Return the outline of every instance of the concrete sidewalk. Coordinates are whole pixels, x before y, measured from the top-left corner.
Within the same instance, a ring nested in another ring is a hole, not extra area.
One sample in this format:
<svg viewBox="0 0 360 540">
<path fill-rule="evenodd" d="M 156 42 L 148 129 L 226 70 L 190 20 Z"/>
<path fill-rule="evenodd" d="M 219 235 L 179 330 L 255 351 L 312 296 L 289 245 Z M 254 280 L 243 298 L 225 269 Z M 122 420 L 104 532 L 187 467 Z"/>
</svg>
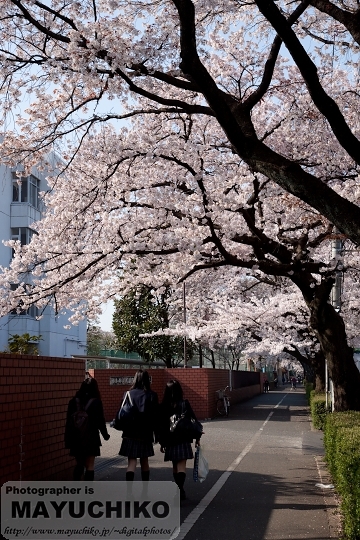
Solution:
<svg viewBox="0 0 360 540">
<path fill-rule="evenodd" d="M 329 540 L 339 537 L 339 526 L 338 505 L 332 489 L 324 488 L 330 481 L 323 462 L 323 449 L 322 434 L 311 427 L 304 389 L 290 390 L 288 385 L 232 407 L 229 418 L 216 418 L 203 424 L 205 432 L 202 442 L 210 467 L 208 478 L 202 484 L 192 482 L 192 462 L 188 461 L 188 472 L 185 488 L 188 498 L 181 506 L 181 530 L 178 540 L 220 540 L 224 538 L 238 540 Z M 126 460 L 118 455 L 122 434 L 110 428 L 111 439 L 102 446 L 102 456 L 96 459 L 95 479 L 112 481 L 125 479 Z M 151 460 L 151 480 L 172 480 L 171 464 L 165 462 L 157 444 L 154 456 Z M 140 471 L 136 470 L 136 479 L 140 480 Z"/>
</svg>

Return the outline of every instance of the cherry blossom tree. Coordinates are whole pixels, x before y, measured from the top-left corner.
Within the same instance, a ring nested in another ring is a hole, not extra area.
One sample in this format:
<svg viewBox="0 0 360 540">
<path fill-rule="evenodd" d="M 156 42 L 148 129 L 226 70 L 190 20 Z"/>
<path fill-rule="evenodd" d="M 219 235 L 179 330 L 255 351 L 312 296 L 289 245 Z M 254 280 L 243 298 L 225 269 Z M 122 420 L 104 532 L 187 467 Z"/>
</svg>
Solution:
<svg viewBox="0 0 360 540">
<path fill-rule="evenodd" d="M 51 300 L 59 310 L 66 307 L 74 310 L 73 323 L 87 312 L 96 317 L 100 303 L 118 294 L 117 274 L 121 274 L 123 292 L 140 283 L 159 288 L 202 273 L 215 304 L 217 289 L 212 287 L 214 272 L 222 272 L 230 300 L 234 274 L 242 282 L 249 276 L 275 287 L 280 277 L 296 286 L 309 313 L 309 323 L 327 360 L 336 389 L 336 409 L 360 408 L 358 391 L 360 376 L 354 364 L 344 320 L 328 301 L 341 261 L 331 258 L 329 245 L 335 234 L 349 240 L 345 266 L 357 280 L 358 258 L 355 250 L 360 238 L 358 198 L 359 144 L 356 6 L 322 2 L 276 3 L 257 0 L 253 5 L 227 0 L 214 4 L 208 1 L 172 0 L 128 2 L 117 0 L 71 1 L 5 0 L 0 18 L 2 43 L 0 59 L 4 138 L 1 147 L 2 160 L 14 167 L 21 163 L 27 171 L 40 161 L 46 168 L 48 151 L 57 150 L 64 160 L 48 179 L 52 190 L 45 198 L 47 211 L 28 247 L 11 243 L 16 253 L 11 269 L 3 269 L 0 281 L 4 299 L 2 313 L 26 301 L 44 305 Z M 20 287 L 14 292 L 10 284 L 20 281 Z M 28 97 L 28 110 L 19 109 Z M 11 122 L 18 109 L 16 129 Z M 31 285 L 26 276 L 32 272 Z"/>
<path fill-rule="evenodd" d="M 326 220 L 282 191 L 267 179 L 260 179 L 234 158 L 232 152 L 225 152 L 212 133 L 204 140 L 206 129 L 193 125 L 191 137 L 186 141 L 177 130 L 164 141 L 161 130 L 155 149 L 148 139 L 148 131 L 140 135 L 139 129 L 120 136 L 110 129 L 84 142 L 82 153 L 68 168 L 69 177 L 63 176 L 54 178 L 54 192 L 46 196 L 47 214 L 36 226 L 38 233 L 27 247 L 12 244 L 18 254 L 9 270 L 3 271 L 4 287 L 31 268 L 33 277 L 31 287 L 23 286 L 16 291 L 7 291 L 10 301 L 18 302 L 19 289 L 41 305 L 51 296 L 59 306 L 74 306 L 74 321 L 83 309 L 90 309 L 95 304 L 90 295 L 105 300 L 118 286 L 109 281 L 115 270 L 123 272 L 122 287 L 124 291 L 138 282 L 158 287 L 204 272 L 207 286 L 216 304 L 216 289 L 209 287 L 211 271 L 221 271 L 223 283 L 232 279 L 233 272 L 224 273 L 225 266 L 239 270 L 238 282 L 247 273 L 276 287 L 275 278 L 284 277 L 296 285 L 310 313 L 310 323 L 328 360 L 330 371 L 336 386 L 336 400 L 340 408 L 357 408 L 355 387 L 359 374 L 355 366 L 342 318 L 328 302 L 340 261 L 332 259 L 329 249 L 333 228 Z M 358 262 L 354 252 L 350 252 L 349 259 L 353 260 L 353 273 L 357 273 Z M 69 184 L 76 202 L 71 208 L 68 199 Z M 186 134 L 187 125 L 178 120 L 178 125 Z M 218 191 L 216 179 L 222 177 L 222 189 Z M 203 144 L 193 142 L 202 134 Z M 176 119 L 169 118 L 173 128 Z M 201 286 L 197 294 L 202 299 Z"/>
<path fill-rule="evenodd" d="M 340 193 L 315 170 L 306 154 L 297 156 L 285 149 L 289 141 L 283 131 L 280 144 L 275 144 L 270 135 L 301 98 L 313 104 L 311 115 L 323 121 L 323 134 L 337 152 L 348 157 L 356 172 L 359 163 L 357 70 L 359 39 L 356 2 L 334 4 L 327 0 L 303 1 L 297 5 L 259 0 L 251 5 L 233 0 L 224 0 L 215 6 L 208 0 L 163 0 L 159 2 L 141 1 L 135 4 L 122 0 L 64 1 L 4 0 L 2 12 L 1 54 L 3 109 L 13 111 L 27 93 L 34 97 L 26 116 L 21 115 L 22 134 L 10 133 L 5 115 L 6 137 L 2 154 L 15 163 L 21 159 L 29 163 L 72 132 L 74 136 L 70 156 L 77 150 L 93 125 L 136 115 L 158 115 L 162 113 L 201 116 L 220 126 L 229 147 L 255 171 L 264 175 L 315 208 L 355 242 L 360 240 L 360 211 L 354 201 Z M 273 119 L 267 131 L 262 130 L 258 112 L 265 101 Z M 348 66 L 348 70 L 334 69 L 334 60 Z M 284 63 L 283 48 L 291 55 L 292 63 Z M 306 38 L 313 41 L 312 52 L 307 52 Z M 313 146 L 313 133 L 307 129 L 308 143 Z M 106 112 L 102 112 L 101 101 L 108 105 Z M 109 106 L 114 99 L 119 101 L 116 108 Z"/>
<path fill-rule="evenodd" d="M 315 380 L 317 391 L 324 391 L 325 367 L 325 358 L 315 334 L 309 324 L 309 312 L 301 296 L 300 291 L 286 280 L 278 278 L 271 283 L 270 279 L 261 279 L 242 275 L 238 280 L 233 272 L 229 280 L 230 269 L 226 268 L 223 275 L 212 277 L 213 286 L 209 297 L 209 288 L 199 283 L 199 274 L 194 275 L 194 283 L 187 286 L 193 298 L 189 301 L 188 322 L 186 327 L 180 322 L 168 332 L 173 335 L 185 334 L 209 346 L 236 352 L 238 358 L 240 354 L 245 358 L 254 358 L 261 357 L 276 365 L 278 361 L 289 361 L 289 357 L 298 362 L 306 373 L 308 381 Z M 201 294 L 196 290 L 201 287 Z M 231 290 L 226 289 L 230 286 Z"/>
</svg>

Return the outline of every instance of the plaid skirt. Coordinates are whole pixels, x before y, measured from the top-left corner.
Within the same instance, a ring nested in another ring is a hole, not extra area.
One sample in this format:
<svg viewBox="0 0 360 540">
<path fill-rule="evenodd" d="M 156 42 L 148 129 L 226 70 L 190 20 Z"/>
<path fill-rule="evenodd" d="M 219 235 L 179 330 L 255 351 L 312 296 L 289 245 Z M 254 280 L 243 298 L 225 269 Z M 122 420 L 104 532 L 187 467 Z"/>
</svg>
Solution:
<svg viewBox="0 0 360 540">
<path fill-rule="evenodd" d="M 166 447 L 165 452 L 164 461 L 172 461 L 176 462 L 182 460 L 193 459 L 194 457 L 191 444 L 189 442 L 180 443 L 175 445 Z"/>
<path fill-rule="evenodd" d="M 131 458 L 144 458 L 154 456 L 154 452 L 152 443 L 150 442 L 129 438 L 123 438 L 120 450 L 119 455 L 125 456 Z"/>
</svg>

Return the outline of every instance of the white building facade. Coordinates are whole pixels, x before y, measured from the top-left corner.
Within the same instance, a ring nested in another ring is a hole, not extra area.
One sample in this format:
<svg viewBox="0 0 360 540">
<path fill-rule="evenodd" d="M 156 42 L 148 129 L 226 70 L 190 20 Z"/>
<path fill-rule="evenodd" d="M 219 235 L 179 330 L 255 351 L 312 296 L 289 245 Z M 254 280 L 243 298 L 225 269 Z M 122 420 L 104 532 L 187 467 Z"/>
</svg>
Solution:
<svg viewBox="0 0 360 540">
<path fill-rule="evenodd" d="M 9 266 L 12 256 L 12 249 L 3 245 L 3 240 L 18 239 L 23 245 L 29 243 L 33 233 L 31 226 L 34 221 L 40 220 L 43 206 L 38 194 L 42 191 L 46 191 L 48 187 L 44 174 L 34 167 L 30 176 L 21 178 L 21 183 L 13 170 L 0 164 L 0 266 Z M 51 307 L 47 307 L 42 313 L 42 318 L 37 320 L 38 312 L 36 307 L 32 306 L 29 310 L 20 314 L 11 314 L 0 318 L 0 351 L 7 351 L 9 338 L 16 334 L 21 335 L 26 333 L 40 338 L 37 347 L 40 355 L 46 356 L 69 357 L 73 355 L 86 354 L 86 321 L 80 322 L 78 326 L 73 326 L 68 330 L 63 326 L 69 324 L 67 315 L 57 316 Z"/>
</svg>

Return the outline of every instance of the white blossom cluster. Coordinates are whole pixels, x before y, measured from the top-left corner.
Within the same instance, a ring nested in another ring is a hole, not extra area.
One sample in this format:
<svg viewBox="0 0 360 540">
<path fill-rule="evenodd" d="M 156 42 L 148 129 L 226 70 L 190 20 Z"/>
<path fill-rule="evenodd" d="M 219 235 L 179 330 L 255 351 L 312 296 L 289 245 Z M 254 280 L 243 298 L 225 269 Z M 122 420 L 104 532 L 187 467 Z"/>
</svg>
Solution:
<svg viewBox="0 0 360 540">
<path fill-rule="evenodd" d="M 307 309 L 322 287 L 340 271 L 344 272 L 343 314 L 349 339 L 355 343 L 357 334 L 359 260 L 355 245 L 341 235 L 346 245 L 341 261 L 332 257 L 331 244 L 338 233 L 332 222 L 298 194 L 296 184 L 292 194 L 282 189 L 282 177 L 293 167 L 308 181 L 318 181 L 340 200 L 359 206 L 359 168 L 334 129 L 309 96 L 309 83 L 284 47 L 279 49 L 267 89 L 259 98 L 276 33 L 255 3 L 201 0 L 188 3 L 195 11 L 196 47 L 210 85 L 214 84 L 248 140 L 254 145 L 254 158 L 243 157 L 225 123 L 220 122 L 216 99 L 199 88 L 199 83 L 184 70 L 186 25 L 179 2 L 167 0 L 130 2 L 122 0 L 19 2 L 4 0 L 2 10 L 0 65 L 3 139 L 0 148 L 2 160 L 11 166 L 23 165 L 26 173 L 37 163 L 50 170 L 49 153 L 55 151 L 62 157 L 48 176 L 50 191 L 43 195 L 46 211 L 42 220 L 32 226 L 37 233 L 27 246 L 9 242 L 16 254 L 10 268 L 0 268 L 1 314 L 35 301 L 40 308 L 52 302 L 57 310 L 71 309 L 70 323 L 76 324 L 83 316 L 97 317 L 101 304 L 144 282 L 156 288 L 169 284 L 178 289 L 184 279 L 192 293 L 187 295 L 188 322 L 168 330 L 216 346 L 229 346 L 241 337 L 243 350 L 249 354 L 279 354 L 291 344 L 308 351 L 319 346 L 309 326 Z M 292 25 L 301 43 L 311 42 L 309 57 L 314 63 L 320 83 L 337 106 L 355 138 L 359 138 L 358 50 L 343 27 L 311 6 Z M 291 16 L 295 6 L 279 1 L 283 14 Z M 265 174 L 265 157 L 270 173 Z"/>
</svg>

